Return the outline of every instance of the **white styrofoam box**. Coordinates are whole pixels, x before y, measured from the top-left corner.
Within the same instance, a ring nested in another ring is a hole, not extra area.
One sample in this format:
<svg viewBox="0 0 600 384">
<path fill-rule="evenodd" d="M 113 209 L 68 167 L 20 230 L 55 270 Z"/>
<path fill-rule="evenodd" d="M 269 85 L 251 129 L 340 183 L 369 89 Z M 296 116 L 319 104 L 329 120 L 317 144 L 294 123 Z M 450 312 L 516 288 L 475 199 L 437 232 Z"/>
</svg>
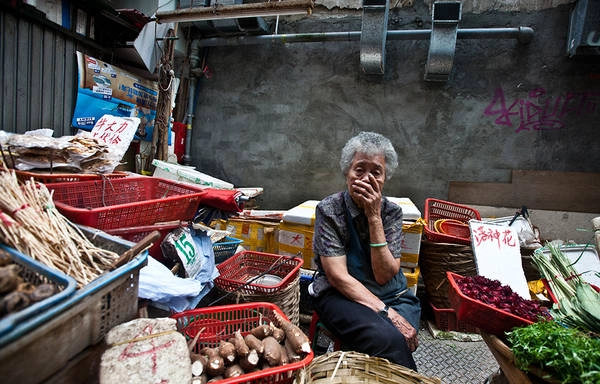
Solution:
<svg viewBox="0 0 600 384">
<path fill-rule="evenodd" d="M 316 205 L 320 202 L 317 200 L 307 200 L 301 204 L 287 211 L 283 216 L 283 220 L 287 222 L 306 225 L 314 225 Z M 403 219 L 406 221 L 414 221 L 421 218 L 421 212 L 409 198 L 403 197 L 400 198 L 396 197 L 386 197 L 392 202 L 402 207 L 403 213 Z"/>
<path fill-rule="evenodd" d="M 600 287 L 600 278 L 597 274 L 600 270 L 600 261 L 599 256 L 594 246 L 579 244 L 573 245 L 562 245 L 557 248 L 573 263 L 573 267 L 577 273 L 579 273 L 582 279 L 590 284 Z M 546 257 L 550 258 L 551 254 L 550 250 L 545 247 L 540 249 Z"/>
<path fill-rule="evenodd" d="M 409 198 L 403 197 L 397 198 L 399 197 L 386 197 L 391 201 L 401 206 L 403 213 L 403 220 L 407 221 L 416 220 L 422 217 L 420 211 L 413 202 Z"/>
<path fill-rule="evenodd" d="M 178 175 L 185 181 L 209 187 L 224 189 L 233 189 L 234 185 L 230 183 L 211 176 L 195 170 L 182 169 L 178 171 Z"/>
<path fill-rule="evenodd" d="M 283 214 L 283 221 L 290 223 L 298 224 L 314 226 L 316 205 L 320 202 L 317 200 L 308 200 L 297 206 L 290 209 Z"/>
<path fill-rule="evenodd" d="M 162 161 L 157 159 L 153 159 L 152 163 L 155 167 L 153 174 L 154 177 L 163 178 L 176 181 L 182 181 L 182 178 L 178 175 L 178 171 L 184 169 L 188 169 L 192 170 L 196 167 L 190 166 L 186 166 L 174 163 Z"/>
</svg>

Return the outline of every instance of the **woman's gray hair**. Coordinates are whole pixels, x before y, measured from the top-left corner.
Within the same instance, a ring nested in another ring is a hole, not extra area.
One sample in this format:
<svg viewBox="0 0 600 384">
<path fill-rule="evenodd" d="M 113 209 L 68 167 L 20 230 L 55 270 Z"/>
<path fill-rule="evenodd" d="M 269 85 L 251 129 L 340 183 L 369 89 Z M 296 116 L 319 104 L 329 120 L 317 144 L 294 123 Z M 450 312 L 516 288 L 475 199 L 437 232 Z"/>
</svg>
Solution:
<svg viewBox="0 0 600 384">
<path fill-rule="evenodd" d="M 398 159 L 397 154 L 390 140 L 383 135 L 373 132 L 363 132 L 349 139 L 342 150 L 340 162 L 341 169 L 344 175 L 348 174 L 352 161 L 356 153 L 363 153 L 370 156 L 383 154 L 385 158 L 386 168 L 386 180 L 389 180 L 398 165 Z"/>
</svg>

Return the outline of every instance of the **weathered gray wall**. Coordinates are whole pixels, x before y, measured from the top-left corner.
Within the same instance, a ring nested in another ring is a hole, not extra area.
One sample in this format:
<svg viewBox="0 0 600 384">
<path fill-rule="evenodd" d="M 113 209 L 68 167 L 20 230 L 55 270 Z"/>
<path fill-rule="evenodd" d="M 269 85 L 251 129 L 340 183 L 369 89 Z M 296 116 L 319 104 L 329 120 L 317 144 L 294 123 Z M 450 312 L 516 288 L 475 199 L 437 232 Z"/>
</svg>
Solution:
<svg viewBox="0 0 600 384">
<path fill-rule="evenodd" d="M 460 28 L 474 28 L 530 26 L 536 31 L 533 40 L 528 46 L 507 39 L 458 40 L 453 70 L 449 80 L 442 84 L 424 82 L 423 77 L 430 41 L 387 41 L 385 76 L 377 77 L 361 75 L 359 41 L 225 46 L 210 48 L 207 63 L 213 73 L 211 79 L 201 79 L 192 137 L 192 163 L 200 170 L 240 186 L 262 186 L 265 190 L 261 202 L 262 209 L 286 209 L 309 199 L 320 199 L 344 186 L 338 163 L 340 150 L 347 139 L 361 130 L 378 131 L 393 140 L 401 159 L 399 169 L 386 186 L 386 195 L 409 197 L 422 209 L 426 197 L 447 198 L 448 181 L 509 181 L 511 169 L 600 172 L 600 139 L 598 125 L 600 114 L 600 56 L 589 59 L 570 59 L 565 55 L 571 4 L 536 12 L 487 12 L 463 15 Z M 317 17 L 279 23 L 279 33 L 338 31 L 361 31 L 360 14 L 350 17 L 341 17 L 320 22 Z M 430 28 L 431 17 L 425 4 L 417 2 L 414 7 L 390 11 L 389 29 Z M 547 111 L 540 119 L 540 109 Z"/>
</svg>

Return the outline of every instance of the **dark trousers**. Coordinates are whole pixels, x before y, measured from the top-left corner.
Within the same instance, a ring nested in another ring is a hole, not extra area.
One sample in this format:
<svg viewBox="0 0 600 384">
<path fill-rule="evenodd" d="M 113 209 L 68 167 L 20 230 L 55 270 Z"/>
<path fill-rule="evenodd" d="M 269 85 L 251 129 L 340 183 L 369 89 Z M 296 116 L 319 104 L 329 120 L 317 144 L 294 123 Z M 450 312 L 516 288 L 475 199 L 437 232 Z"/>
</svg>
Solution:
<svg viewBox="0 0 600 384">
<path fill-rule="evenodd" d="M 384 318 L 369 308 L 361 304 L 351 301 L 331 287 L 318 297 L 313 299 L 314 307 L 324 325 L 337 337 L 341 340 L 342 344 L 348 349 L 374 356 L 385 358 L 394 363 L 407 367 L 416 371 L 417 367 L 410 350 L 402 333 L 392 324 L 391 320 Z"/>
</svg>

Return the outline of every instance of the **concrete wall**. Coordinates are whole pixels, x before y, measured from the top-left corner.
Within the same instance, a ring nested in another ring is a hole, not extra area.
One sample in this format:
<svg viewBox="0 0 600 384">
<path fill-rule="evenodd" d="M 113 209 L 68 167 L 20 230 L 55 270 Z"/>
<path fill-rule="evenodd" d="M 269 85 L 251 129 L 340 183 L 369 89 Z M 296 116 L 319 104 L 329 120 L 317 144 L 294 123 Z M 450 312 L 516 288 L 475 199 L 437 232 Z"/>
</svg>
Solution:
<svg viewBox="0 0 600 384">
<path fill-rule="evenodd" d="M 512 39 L 458 39 L 451 78 L 445 83 L 430 83 L 423 80 L 429 45 L 429 40 L 387 41 L 385 75 L 368 77 L 360 71 L 360 42 L 354 41 L 224 46 L 210 48 L 207 63 L 213 75 L 200 81 L 192 138 L 192 162 L 199 170 L 241 186 L 261 186 L 266 190 L 260 202 L 263 209 L 287 209 L 308 199 L 319 199 L 344 187 L 338 164 L 340 150 L 348 138 L 362 130 L 378 131 L 392 139 L 400 156 L 400 169 L 386 185 L 386 195 L 410 197 L 421 210 L 426 197 L 447 198 L 449 180 L 509 182 L 511 169 L 600 172 L 600 140 L 598 126 L 600 115 L 600 57 L 570 58 L 565 55 L 571 4 L 548 8 L 548 3 L 542 2 L 546 9 L 535 12 L 481 11 L 463 14 L 459 28 L 477 28 L 530 26 L 536 31 L 533 41 L 525 46 Z M 309 18 L 280 18 L 278 33 L 361 31 L 361 11 L 321 10 Z M 430 28 L 431 16 L 427 4 L 416 2 L 414 6 L 390 11 L 388 30 Z M 322 11 L 336 17 L 321 20 Z M 596 212 L 598 207 L 590 207 L 590 212 Z"/>
</svg>

